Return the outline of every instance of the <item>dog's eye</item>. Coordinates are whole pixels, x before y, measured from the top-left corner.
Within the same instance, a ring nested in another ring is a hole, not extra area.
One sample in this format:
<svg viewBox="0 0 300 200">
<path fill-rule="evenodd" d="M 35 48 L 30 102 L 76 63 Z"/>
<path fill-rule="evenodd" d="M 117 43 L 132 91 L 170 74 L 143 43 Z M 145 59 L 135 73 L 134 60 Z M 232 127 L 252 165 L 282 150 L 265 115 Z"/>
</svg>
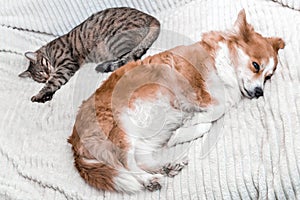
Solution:
<svg viewBox="0 0 300 200">
<path fill-rule="evenodd" d="M 265 77 L 265 80 L 269 80 L 271 77 L 271 75 L 269 75 Z"/>
<path fill-rule="evenodd" d="M 252 64 L 256 70 L 256 72 L 259 72 L 260 68 L 259 64 L 255 62 L 252 62 Z"/>
<path fill-rule="evenodd" d="M 267 80 L 271 79 L 271 76 L 273 75 L 267 75 L 265 78 L 264 82 L 268 81 Z"/>
</svg>

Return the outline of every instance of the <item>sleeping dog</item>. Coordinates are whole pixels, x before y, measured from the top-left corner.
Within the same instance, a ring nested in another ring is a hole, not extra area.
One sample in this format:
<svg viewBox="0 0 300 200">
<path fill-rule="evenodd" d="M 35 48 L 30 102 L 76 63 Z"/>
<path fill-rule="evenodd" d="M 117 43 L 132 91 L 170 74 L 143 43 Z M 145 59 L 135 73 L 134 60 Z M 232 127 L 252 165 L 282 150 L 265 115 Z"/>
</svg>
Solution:
<svg viewBox="0 0 300 200">
<path fill-rule="evenodd" d="M 253 27 L 247 23 L 245 11 L 241 10 L 232 29 L 225 31 L 214 31 L 203 34 L 200 42 L 187 46 L 180 46 L 135 62 L 130 62 L 114 72 L 110 76 L 91 97 L 82 104 L 78 113 L 72 134 L 69 139 L 74 151 L 75 165 L 82 177 L 91 185 L 99 189 L 132 193 L 145 189 L 152 191 L 161 188 L 161 179 L 163 175 L 174 176 L 187 164 L 187 159 L 184 155 L 181 159 L 168 158 L 160 159 L 156 157 L 171 146 L 198 138 L 210 129 L 212 122 L 218 119 L 244 96 L 248 98 L 257 98 L 263 95 L 265 81 L 274 74 L 278 60 L 278 50 L 284 48 L 285 44 L 281 38 L 271 37 L 265 37 L 254 31 Z"/>
</svg>

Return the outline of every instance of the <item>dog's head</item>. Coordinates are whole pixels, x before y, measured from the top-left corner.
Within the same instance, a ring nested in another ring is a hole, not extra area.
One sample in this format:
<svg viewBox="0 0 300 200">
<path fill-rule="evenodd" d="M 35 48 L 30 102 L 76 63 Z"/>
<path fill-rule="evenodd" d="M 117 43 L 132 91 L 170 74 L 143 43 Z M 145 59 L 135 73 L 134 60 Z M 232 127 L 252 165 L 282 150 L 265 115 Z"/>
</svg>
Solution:
<svg viewBox="0 0 300 200">
<path fill-rule="evenodd" d="M 247 23 L 246 18 L 245 12 L 243 9 L 239 14 L 237 19 L 234 25 L 234 29 L 235 33 L 233 37 L 233 40 L 236 45 L 235 60 L 236 72 L 239 84 L 240 89 L 243 95 L 249 98 L 259 97 L 263 95 L 264 84 L 266 80 L 270 79 L 276 69 L 278 61 L 277 57 L 279 49 L 283 49 L 285 45 L 284 41 L 280 38 L 272 37 L 264 37 L 258 33 L 254 31 L 253 27 Z"/>
</svg>

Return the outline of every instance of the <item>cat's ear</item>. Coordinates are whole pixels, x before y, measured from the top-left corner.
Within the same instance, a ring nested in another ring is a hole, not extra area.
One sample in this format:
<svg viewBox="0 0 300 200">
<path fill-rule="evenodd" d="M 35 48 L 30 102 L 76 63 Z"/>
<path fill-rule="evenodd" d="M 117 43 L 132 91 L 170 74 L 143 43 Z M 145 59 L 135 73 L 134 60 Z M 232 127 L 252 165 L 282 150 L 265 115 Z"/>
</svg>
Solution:
<svg viewBox="0 0 300 200">
<path fill-rule="evenodd" d="M 24 78 L 31 78 L 31 75 L 29 71 L 27 70 L 23 72 L 18 75 L 19 77 Z"/>
<path fill-rule="evenodd" d="M 26 52 L 25 55 L 26 58 L 33 62 L 36 62 L 37 60 L 37 53 L 33 52 Z"/>
</svg>

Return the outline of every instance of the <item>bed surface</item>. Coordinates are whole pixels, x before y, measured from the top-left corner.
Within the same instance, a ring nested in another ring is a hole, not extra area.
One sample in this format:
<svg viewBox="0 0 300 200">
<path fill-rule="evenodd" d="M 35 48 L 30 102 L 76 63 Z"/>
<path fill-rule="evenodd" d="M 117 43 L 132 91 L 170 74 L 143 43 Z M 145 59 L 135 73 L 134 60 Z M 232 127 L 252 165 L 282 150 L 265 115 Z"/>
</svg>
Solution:
<svg viewBox="0 0 300 200">
<path fill-rule="evenodd" d="M 80 0 L 39 0 L 9 0 L 0 6 L 0 183 L 0 199 L 10 200 L 69 199 L 91 200 L 98 199 L 239 199 L 300 199 L 300 63 L 300 3 L 296 0 L 280 0 L 276 1 L 262 0 L 220 0 L 168 0 L 164 1 L 130 0 L 121 1 L 95 0 L 86 1 Z M 27 68 L 28 63 L 23 54 L 27 51 L 34 51 L 54 38 L 67 32 L 94 12 L 110 7 L 130 6 L 151 14 L 160 19 L 162 32 L 159 38 L 148 52 L 148 55 L 182 44 L 190 44 L 201 39 L 201 33 L 211 30 L 223 30 L 232 26 L 240 9 L 245 8 L 248 20 L 256 30 L 265 36 L 275 36 L 282 37 L 286 43 L 285 49 L 280 51 L 278 67 L 274 76 L 266 85 L 264 98 L 252 100 L 244 99 L 218 122 L 214 125 L 221 128 L 215 144 L 209 150 L 207 154 L 203 152 L 204 141 L 209 139 L 205 136 L 182 147 L 189 151 L 189 164 L 176 178 L 165 178 L 161 190 L 152 193 L 147 191 L 132 195 L 103 192 L 94 189 L 85 183 L 73 166 L 71 146 L 67 143 L 79 105 L 107 78 L 108 74 L 97 74 L 94 70 L 95 64 L 85 66 L 64 86 L 55 94 L 53 100 L 44 104 L 31 103 L 30 98 L 40 90 L 42 85 L 31 80 L 19 79 L 18 74 Z"/>
</svg>

